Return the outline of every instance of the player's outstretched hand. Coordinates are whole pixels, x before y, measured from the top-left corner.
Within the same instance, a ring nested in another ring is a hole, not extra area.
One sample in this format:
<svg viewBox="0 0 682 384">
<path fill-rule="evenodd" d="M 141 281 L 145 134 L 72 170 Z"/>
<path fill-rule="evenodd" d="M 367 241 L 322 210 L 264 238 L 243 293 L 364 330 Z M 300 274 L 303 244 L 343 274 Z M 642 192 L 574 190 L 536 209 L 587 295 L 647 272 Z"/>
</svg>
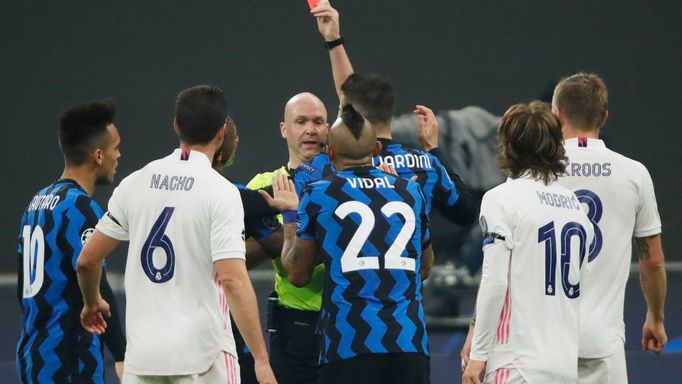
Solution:
<svg viewBox="0 0 682 384">
<path fill-rule="evenodd" d="M 92 333 L 99 335 L 103 334 L 106 330 L 107 324 L 104 317 L 109 317 L 111 316 L 109 304 L 103 299 L 99 298 L 93 305 L 85 305 L 81 313 L 81 323 L 84 329 Z"/>
<path fill-rule="evenodd" d="M 261 361 L 256 359 L 254 362 L 254 369 L 258 383 L 261 384 L 277 384 L 275 377 L 270 365 L 268 361 Z"/>
<path fill-rule="evenodd" d="M 433 111 L 425 106 L 421 105 L 416 105 L 415 110 L 412 112 L 416 115 L 418 124 L 417 127 L 417 138 L 420 145 L 425 151 L 429 151 L 439 146 L 439 123 Z"/>
<path fill-rule="evenodd" d="M 480 384 L 484 373 L 485 372 L 486 362 L 474 360 L 470 360 L 463 374 L 462 379 L 462 384 Z"/>
<path fill-rule="evenodd" d="M 296 193 L 293 181 L 283 174 L 277 173 L 273 175 L 272 180 L 273 193 L 274 197 L 269 195 L 265 190 L 258 190 L 269 206 L 280 211 L 289 210 L 297 210 L 299 202 L 297 193 Z"/>
<path fill-rule="evenodd" d="M 668 340 L 663 321 L 658 321 L 653 318 L 653 316 L 648 313 L 643 328 L 642 343 L 642 347 L 644 351 L 648 350 L 657 353 L 662 352 Z"/>
<path fill-rule="evenodd" d="M 311 14 L 317 19 L 318 29 L 325 41 L 332 41 L 340 38 L 339 14 L 336 9 L 333 8 L 327 0 L 321 0 L 316 7 L 311 10 Z"/>
</svg>

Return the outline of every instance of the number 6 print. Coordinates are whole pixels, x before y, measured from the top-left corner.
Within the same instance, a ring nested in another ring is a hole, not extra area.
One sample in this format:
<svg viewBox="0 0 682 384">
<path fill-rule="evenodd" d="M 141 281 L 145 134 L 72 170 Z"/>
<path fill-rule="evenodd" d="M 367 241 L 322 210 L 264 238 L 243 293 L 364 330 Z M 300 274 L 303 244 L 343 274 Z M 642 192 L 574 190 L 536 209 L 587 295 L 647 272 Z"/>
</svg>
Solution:
<svg viewBox="0 0 682 384">
<path fill-rule="evenodd" d="M 150 233 L 143 246 L 141 253 L 141 258 L 142 268 L 149 279 L 154 283 L 163 283 L 168 281 L 173 277 L 174 273 L 175 256 L 173 246 L 169 237 L 164 233 L 167 226 L 174 211 L 174 207 L 165 207 L 162 212 L 153 225 Z M 160 248 L 165 253 L 166 259 L 164 265 L 160 268 L 155 267 L 153 261 L 153 256 L 155 248 Z"/>
</svg>

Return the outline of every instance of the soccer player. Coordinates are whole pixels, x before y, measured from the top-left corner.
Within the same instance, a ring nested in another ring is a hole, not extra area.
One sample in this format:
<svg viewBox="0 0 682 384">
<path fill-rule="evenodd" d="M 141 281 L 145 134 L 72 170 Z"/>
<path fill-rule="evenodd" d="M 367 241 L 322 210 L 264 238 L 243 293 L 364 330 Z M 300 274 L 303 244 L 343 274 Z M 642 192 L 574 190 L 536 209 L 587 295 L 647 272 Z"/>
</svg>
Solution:
<svg viewBox="0 0 682 384">
<path fill-rule="evenodd" d="M 514 105 L 504 114 L 498 132 L 501 149 L 498 159 L 500 167 L 511 176 L 506 182 L 485 193 L 481 205 L 480 224 L 484 233 L 482 276 L 476 304 L 476 321 L 469 361 L 463 374 L 463 383 L 479 383 L 485 371 L 484 383 L 575 383 L 577 379 L 577 363 L 581 296 L 585 290 L 582 281 L 587 263 L 587 250 L 594 238 L 593 228 L 574 192 L 557 183 L 558 176 L 564 173 L 566 157 L 562 142 L 560 121 L 543 102 Z"/>
<path fill-rule="evenodd" d="M 239 383 L 239 370 L 228 312 L 228 307 L 254 355 L 256 375 L 261 383 L 275 383 L 262 336 L 254 291 L 245 268 L 243 210 L 237 189 L 210 167 L 212 160 L 223 143 L 228 112 L 223 92 L 216 87 L 203 85 L 184 90 L 177 96 L 174 128 L 179 137 L 181 147 L 168 156 L 152 162 L 124 179 L 114 192 L 108 204 L 108 211 L 98 224 L 94 233 L 78 260 L 78 279 L 85 300 L 80 322 L 87 330 L 99 334 L 106 331 L 105 316 L 110 309 L 98 291 L 99 264 L 121 241 L 130 240 L 126 270 L 128 348 L 126 352 L 124 380 L 131 383 L 157 382 L 166 379 L 206 383 L 222 382 Z"/>
<path fill-rule="evenodd" d="M 92 196 L 97 185 L 112 183 L 118 165 L 120 137 L 114 122 L 115 106 L 112 100 L 97 100 L 76 105 L 66 110 L 60 118 L 59 141 L 65 164 L 61 177 L 35 194 L 22 216 L 20 227 L 18 251 L 18 295 L 22 308 L 21 331 L 17 347 L 17 369 L 21 383 L 79 382 L 104 383 L 104 370 L 102 338 L 114 357 L 119 378 L 122 373 L 125 348 L 125 337 L 122 331 L 114 295 L 102 269 L 101 292 L 111 304 L 110 331 L 101 338 L 81 329 L 79 315 L 83 300 L 77 285 L 76 266 L 77 258 L 83 245 L 90 237 L 98 220 L 102 215 L 102 210 Z"/>
<path fill-rule="evenodd" d="M 341 104 L 350 103 L 368 120 L 368 124 L 375 130 L 382 147 L 381 151 L 373 160 L 373 164 L 387 163 L 395 168 L 399 175 L 408 179 L 417 176 L 416 180 L 422 189 L 426 202 L 427 213 L 431 212 L 432 204 L 445 217 L 456 224 L 469 225 L 475 221 L 478 210 L 478 203 L 456 173 L 447 165 L 446 158 L 438 148 L 438 122 L 432 111 L 424 106 L 417 105 L 414 112 L 418 118 L 418 138 L 424 150 L 408 148 L 399 143 L 393 141 L 390 126 L 395 106 L 395 93 L 392 85 L 381 76 L 370 74 L 355 74 L 345 49 L 345 42 L 340 33 L 339 14 L 326 0 L 322 0 L 310 13 L 316 17 L 319 31 L 325 40 L 324 45 L 329 51 L 333 77 L 337 94 Z"/>
<path fill-rule="evenodd" d="M 596 240 L 589 250 L 589 271 L 582 296 L 579 372 L 579 383 L 628 383 L 624 347 L 624 326 L 623 317 L 625 288 L 629 273 L 633 242 L 640 267 L 640 280 L 647 307 L 641 343 L 643 349 L 660 353 L 667 341 L 664 325 L 664 303 L 666 292 L 666 272 L 661 237 L 661 225 L 652 180 L 645 166 L 607 148 L 598 136 L 608 117 L 608 92 L 603 80 L 595 74 L 579 73 L 561 80 L 555 88 L 552 105 L 554 111 L 561 120 L 567 155 L 569 159 L 565 177 L 560 178 L 560 183 L 574 191 L 582 203 L 588 207 L 588 215 L 595 228 Z"/>
<path fill-rule="evenodd" d="M 418 183 L 383 172 L 372 165 L 372 158 L 380 149 L 375 133 L 352 106 L 346 104 L 341 115 L 330 131 L 328 153 L 338 172 L 306 187 L 298 207 L 298 227 L 294 226 L 296 211 L 284 211 L 285 243 L 282 252 L 283 264 L 289 273 L 288 280 L 297 286 L 306 286 L 316 266 L 319 262 L 325 265 L 321 323 L 322 341 L 320 383 L 429 383 L 429 363 L 427 339 L 421 296 L 422 279 L 428 275 L 432 260 L 425 201 Z M 292 209 L 296 209 L 298 200 L 292 184 L 280 176 L 274 190 L 288 192 L 292 197 Z"/>
<path fill-rule="evenodd" d="M 229 179 L 238 189 L 240 194 L 244 211 L 244 215 L 246 246 L 246 264 L 247 270 L 257 266 L 265 260 L 269 260 L 280 256 L 283 242 L 283 237 L 281 225 L 277 219 L 280 209 L 276 206 L 270 207 L 267 201 L 256 191 L 249 189 L 243 184 L 236 183 Z M 255 370 L 253 357 L 238 329 L 232 318 L 231 320 L 232 328 L 240 370 L 241 384 L 254 384 L 258 383 Z M 226 122 L 225 138 L 221 147 L 214 157 L 213 168 L 221 173 L 234 162 L 239 139 L 234 121 L 230 119 Z"/>
<path fill-rule="evenodd" d="M 295 384 L 317 383 L 318 377 L 317 369 L 319 354 L 318 338 L 315 332 L 321 308 L 324 265 L 315 266 L 312 278 L 305 287 L 296 287 L 287 280 L 287 274 L 282 266 L 280 256 L 272 260 L 275 271 L 275 294 L 279 303 L 269 309 L 273 312 L 267 316 L 275 322 L 267 327 L 275 332 L 270 332 L 270 342 L 271 364 L 279 382 Z M 299 187 L 298 192 L 302 191 L 303 182 L 299 182 L 303 177 L 307 180 L 313 175 L 318 179 L 330 169 L 330 163 L 300 165 L 316 156 L 324 145 L 328 134 L 327 111 L 322 101 L 313 94 L 305 92 L 295 95 L 286 103 L 284 111 L 284 121 L 280 123 L 281 136 L 286 140 L 288 149 L 288 161 L 286 165 L 274 171 L 257 174 L 246 186 L 252 189 L 259 189 L 271 186 L 273 174 L 279 173 L 293 177 Z"/>
</svg>

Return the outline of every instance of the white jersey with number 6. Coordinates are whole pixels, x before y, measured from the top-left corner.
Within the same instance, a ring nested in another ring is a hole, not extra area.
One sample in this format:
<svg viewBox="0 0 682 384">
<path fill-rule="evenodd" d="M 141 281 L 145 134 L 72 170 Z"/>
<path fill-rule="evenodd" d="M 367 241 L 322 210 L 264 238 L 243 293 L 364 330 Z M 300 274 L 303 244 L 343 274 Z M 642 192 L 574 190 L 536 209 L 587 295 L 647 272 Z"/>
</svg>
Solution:
<svg viewBox="0 0 682 384">
<path fill-rule="evenodd" d="M 214 262 L 223 259 L 245 257 L 243 210 L 238 190 L 212 168 L 210 160 L 201 152 L 177 149 L 169 156 L 152 162 L 124 179 L 115 190 L 108 204 L 108 211 L 96 227 L 99 231 L 117 240 L 130 240 L 125 274 L 127 349 L 125 357 L 125 370 L 136 375 L 185 375 L 206 372 L 222 350 L 236 356 L 225 297 L 216 276 Z"/>
<path fill-rule="evenodd" d="M 487 361 L 487 372 L 493 372 L 499 368 L 516 368 L 528 382 L 575 382 L 577 375 L 579 312 L 585 262 L 581 264 L 594 237 L 593 228 L 574 193 L 556 182 L 545 183 L 525 176 L 501 184 L 486 193 L 482 201 L 480 223 L 486 237 L 483 246 L 484 251 L 483 274 L 476 307 L 476 323 L 470 359 Z"/>
<path fill-rule="evenodd" d="M 625 287 L 629 275 L 632 247 L 631 238 L 655 235 L 661 233 L 661 227 L 652 180 L 644 165 L 608 149 L 602 140 L 581 137 L 566 140 L 565 145 L 569 162 L 566 175 L 558 180 L 561 184 L 573 190 L 588 210 L 588 216 L 595 226 L 595 243 L 589 250 L 589 272 L 584 283 L 581 319 L 580 358 L 598 358 L 612 355 L 614 346 L 624 343 L 616 343 L 620 338 L 624 342 L 624 325 L 623 318 Z"/>
</svg>

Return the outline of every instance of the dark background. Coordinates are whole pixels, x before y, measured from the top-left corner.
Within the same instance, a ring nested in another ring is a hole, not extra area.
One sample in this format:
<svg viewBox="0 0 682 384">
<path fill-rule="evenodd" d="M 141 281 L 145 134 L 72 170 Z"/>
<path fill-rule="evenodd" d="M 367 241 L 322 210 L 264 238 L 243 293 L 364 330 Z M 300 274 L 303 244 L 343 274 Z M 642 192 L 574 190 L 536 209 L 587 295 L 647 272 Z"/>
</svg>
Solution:
<svg viewBox="0 0 682 384">
<path fill-rule="evenodd" d="M 0 36 L 2 93 L 0 103 L 3 130 L 2 157 L 6 185 L 2 190 L 0 271 L 15 271 L 19 216 L 34 192 L 60 175 L 63 163 L 56 139 L 58 113 L 73 103 L 93 98 L 112 97 L 118 102 L 117 124 L 123 138 L 118 180 L 153 159 L 166 155 L 177 143 L 171 129 L 175 96 L 182 88 L 201 83 L 212 83 L 224 89 L 239 127 L 241 142 L 237 161 L 229 173 L 239 181 L 247 181 L 256 172 L 277 167 L 286 161 L 286 147 L 277 130 L 286 99 L 304 89 L 318 94 L 333 112 L 337 107 L 326 50 L 304 0 L 208 1 L 185 2 L 153 1 L 17 1 L 3 2 L 0 22 L 3 32 Z M 667 258 L 680 260 L 682 211 L 676 199 L 682 190 L 679 166 L 681 162 L 678 108 L 682 101 L 680 96 L 682 59 L 682 4 L 678 1 L 624 3 L 560 1 L 492 1 L 471 3 L 460 1 L 355 1 L 336 1 L 349 53 L 357 71 L 382 73 L 394 83 L 398 93 L 398 113 L 409 112 L 414 104 L 423 103 L 435 109 L 454 109 L 477 104 L 500 116 L 509 105 L 539 97 L 560 77 L 581 70 L 597 72 L 605 78 L 610 91 L 610 119 L 603 133 L 610 147 L 646 164 L 654 178 L 663 225 Z M 97 190 L 96 199 L 105 204 L 113 187 L 104 187 Z"/>
</svg>

